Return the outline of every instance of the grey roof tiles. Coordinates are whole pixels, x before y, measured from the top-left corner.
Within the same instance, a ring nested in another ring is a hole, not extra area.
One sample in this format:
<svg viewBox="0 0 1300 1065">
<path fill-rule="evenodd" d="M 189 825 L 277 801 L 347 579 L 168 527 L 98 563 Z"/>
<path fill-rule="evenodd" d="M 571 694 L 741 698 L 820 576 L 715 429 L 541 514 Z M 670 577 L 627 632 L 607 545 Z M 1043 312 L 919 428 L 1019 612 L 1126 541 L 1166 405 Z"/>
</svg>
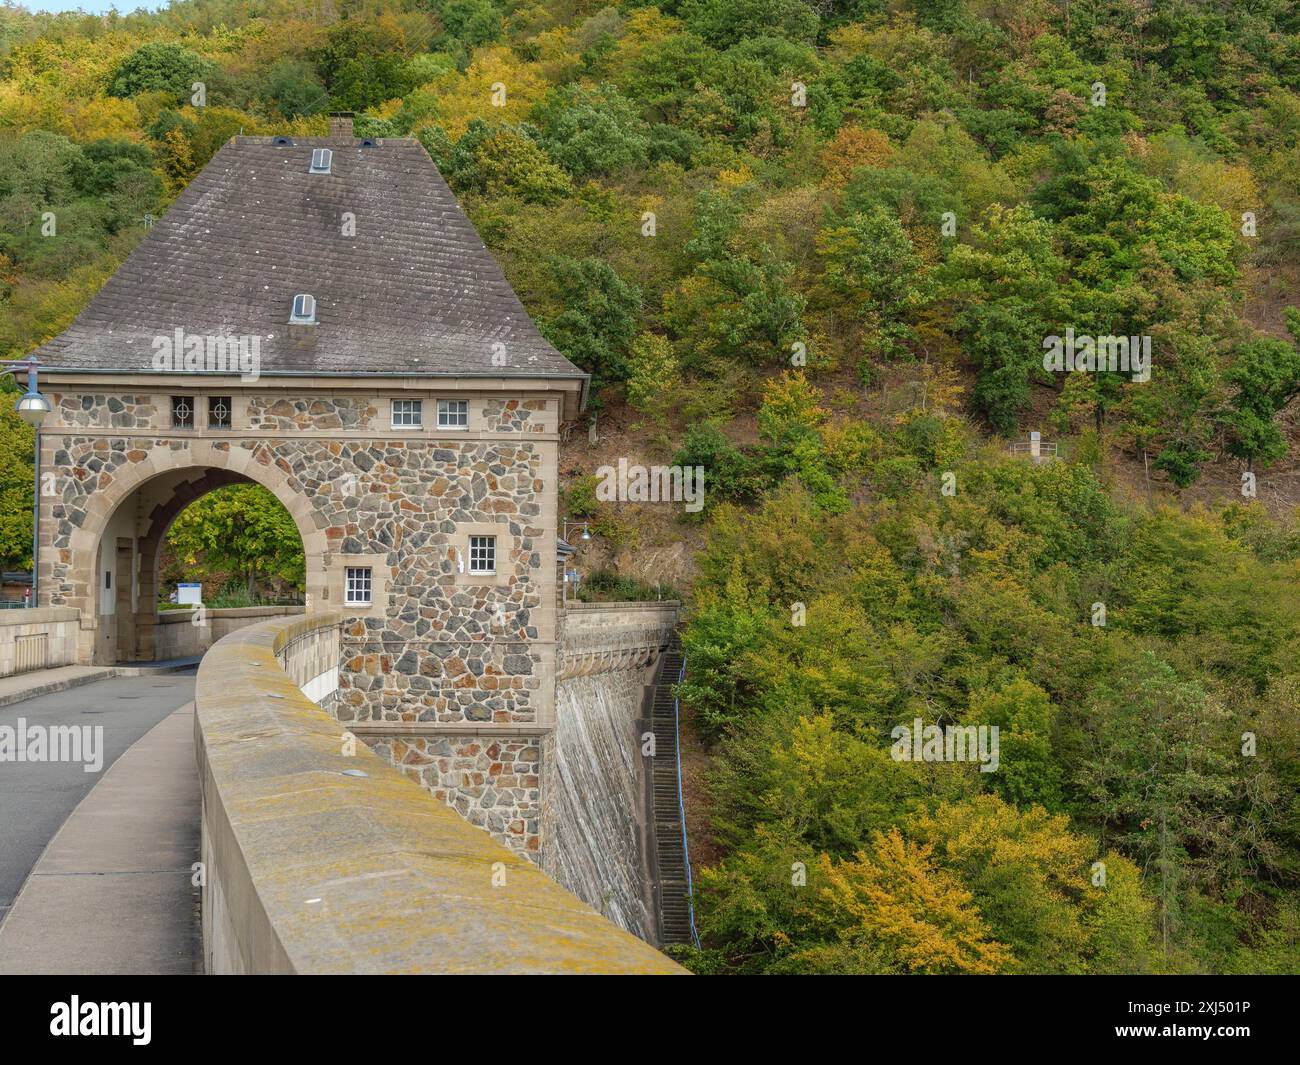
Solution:
<svg viewBox="0 0 1300 1065">
<path fill-rule="evenodd" d="M 37 350 L 37 358 L 54 368 L 132 371 L 152 370 L 156 337 L 176 334 L 260 337 L 261 373 L 429 374 L 580 377 L 585 376 L 542 337 L 424 149 L 415 140 L 383 140 L 368 148 L 353 138 L 298 138 L 289 146 L 277 146 L 272 138 L 248 137 L 229 141 L 194 179 L 67 330 Z M 317 325 L 289 327 L 292 300 L 300 292 L 315 296 Z M 309 173 L 312 150 L 320 146 L 334 150 L 329 174 Z M 355 236 L 343 236 L 346 213 L 355 217 Z"/>
</svg>

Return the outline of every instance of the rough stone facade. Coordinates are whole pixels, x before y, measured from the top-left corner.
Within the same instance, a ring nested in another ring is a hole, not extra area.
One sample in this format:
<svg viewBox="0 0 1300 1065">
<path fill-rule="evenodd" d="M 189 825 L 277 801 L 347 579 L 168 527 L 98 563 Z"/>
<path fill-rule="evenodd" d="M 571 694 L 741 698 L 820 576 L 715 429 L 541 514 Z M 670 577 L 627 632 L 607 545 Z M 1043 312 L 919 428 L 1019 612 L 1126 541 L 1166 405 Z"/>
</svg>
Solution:
<svg viewBox="0 0 1300 1065">
<path fill-rule="evenodd" d="M 470 424 L 460 430 L 390 426 L 389 404 L 413 393 L 398 386 L 387 395 L 244 390 L 228 383 L 190 396 L 197 428 L 171 429 L 171 395 L 60 388 L 53 396 L 55 411 L 42 431 L 41 602 L 81 608 L 80 659 L 101 656 L 114 595 L 129 595 L 135 623 L 112 648 L 117 657 L 153 657 L 157 649 L 157 550 L 167 526 L 189 501 L 228 483 L 264 484 L 287 506 L 302 536 L 307 562 L 308 609 L 333 609 L 344 614 L 338 690 L 332 709 L 345 725 L 413 723 L 447 733 L 423 742 L 440 756 L 423 775 L 430 789 L 523 851 L 538 847 L 540 757 L 535 740 L 490 736 L 491 730 L 548 729 L 554 714 L 557 449 L 562 397 L 459 394 L 469 400 Z M 363 566 L 371 570 L 374 589 L 369 607 L 345 603 L 345 572 Z M 495 565 L 491 573 L 472 573 L 467 563 L 471 536 L 495 537 Z M 203 416 L 209 397 L 233 393 L 234 426 L 209 429 Z M 110 590 L 113 541 L 133 543 L 127 589 Z M 440 391 L 420 394 L 427 423 L 433 420 Z"/>
<path fill-rule="evenodd" d="M 114 428 L 123 429 L 146 428 L 152 425 L 156 412 L 154 397 L 148 395 L 80 393 L 76 394 L 57 394 L 52 398 L 62 425 L 90 428 Z"/>
<path fill-rule="evenodd" d="M 246 469 L 279 470 L 289 491 L 307 501 L 314 527 L 323 532 L 326 552 L 337 569 L 356 556 L 383 557 L 387 598 L 381 616 L 353 616 L 346 627 L 339 711 L 344 721 L 366 719 L 521 723 L 538 721 L 539 652 L 531 645 L 541 637 L 541 584 L 553 578 L 553 563 L 543 564 L 545 530 L 542 525 L 543 457 L 538 445 L 407 440 L 242 440 L 214 441 L 213 450 L 245 458 Z M 44 587 L 52 605 L 67 605 L 75 588 L 68 559 L 73 531 L 85 524 L 90 497 L 107 490 L 132 467 L 185 452 L 184 441 L 122 436 L 81 436 L 46 433 L 58 500 L 51 506 L 53 561 Z M 458 571 L 467 548 L 460 530 L 465 524 L 497 537 L 497 572 L 490 582 L 481 583 Z M 345 608 L 325 588 L 322 606 Z"/>
<path fill-rule="evenodd" d="M 512 848 L 536 859 L 541 846 L 541 795 L 542 749 L 539 737 L 497 738 L 488 735 L 471 737 L 409 736 L 378 741 L 372 748 L 429 790 L 433 797 L 448 804 L 474 825 L 484 829 Z"/>
<path fill-rule="evenodd" d="M 293 399 L 268 396 L 255 396 L 247 400 L 245 423 L 251 430 L 304 431 L 324 431 L 340 429 L 370 429 L 378 424 L 379 410 L 374 400 L 368 397 L 320 396 Z"/>
</svg>

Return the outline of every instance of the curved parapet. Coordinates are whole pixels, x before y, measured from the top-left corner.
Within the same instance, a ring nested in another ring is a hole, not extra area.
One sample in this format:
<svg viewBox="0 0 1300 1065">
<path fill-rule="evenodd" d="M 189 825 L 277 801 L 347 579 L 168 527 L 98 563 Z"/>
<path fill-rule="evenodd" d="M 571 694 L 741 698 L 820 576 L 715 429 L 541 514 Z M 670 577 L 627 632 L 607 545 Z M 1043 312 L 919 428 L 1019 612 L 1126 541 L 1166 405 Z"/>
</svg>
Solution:
<svg viewBox="0 0 1300 1065">
<path fill-rule="evenodd" d="M 331 613 L 269 621 L 234 632 L 211 648 L 200 667 L 196 692 L 196 740 L 203 804 L 203 927 L 207 971 L 218 973 L 682 973 L 681 967 L 590 909 L 528 861 L 490 839 L 354 739 L 311 698 L 327 702 L 337 678 L 339 618 Z"/>
<path fill-rule="evenodd" d="M 563 618 L 559 645 L 557 679 L 561 681 L 577 677 L 615 671 L 638 670 L 653 663 L 659 652 L 668 642 L 677 624 L 680 606 L 676 601 L 654 602 L 570 603 Z"/>
</svg>

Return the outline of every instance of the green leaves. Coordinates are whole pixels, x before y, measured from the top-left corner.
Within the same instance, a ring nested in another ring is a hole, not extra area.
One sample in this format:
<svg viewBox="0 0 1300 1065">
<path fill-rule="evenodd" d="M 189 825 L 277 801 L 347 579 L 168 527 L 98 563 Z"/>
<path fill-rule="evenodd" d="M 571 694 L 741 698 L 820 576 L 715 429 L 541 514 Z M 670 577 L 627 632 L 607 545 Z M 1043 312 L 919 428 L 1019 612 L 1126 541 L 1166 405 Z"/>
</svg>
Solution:
<svg viewBox="0 0 1300 1065">
<path fill-rule="evenodd" d="M 1289 444 L 1274 418 L 1300 391 L 1300 348 L 1283 340 L 1261 338 L 1242 345 L 1238 350 L 1234 364 L 1224 373 L 1225 381 L 1237 390 L 1231 401 L 1234 409 L 1224 415 L 1223 420 L 1230 430 L 1229 450 L 1235 455 L 1266 467 L 1289 452 Z"/>
<path fill-rule="evenodd" d="M 576 364 L 593 375 L 593 397 L 599 387 L 626 379 L 629 370 L 627 358 L 638 329 L 641 310 L 641 295 L 638 287 L 624 282 L 604 260 L 594 257 L 575 259 L 559 256 L 552 263 L 553 283 L 557 302 L 565 309 L 540 323 L 543 334 Z"/>
<path fill-rule="evenodd" d="M 232 572 L 244 579 L 251 593 L 256 580 L 272 579 L 301 587 L 305 581 L 305 562 L 302 543 L 296 524 L 280 502 L 266 488 L 245 484 L 217 489 L 188 506 L 171 525 L 167 540 L 188 573 L 198 571 L 199 575 Z"/>
<path fill-rule="evenodd" d="M 117 67 L 109 87 L 110 95 L 121 97 L 131 97 L 150 92 L 164 92 L 178 99 L 190 97 L 192 84 L 207 77 L 214 67 L 209 61 L 178 44 L 167 42 L 157 42 L 143 45 L 128 55 Z"/>
</svg>

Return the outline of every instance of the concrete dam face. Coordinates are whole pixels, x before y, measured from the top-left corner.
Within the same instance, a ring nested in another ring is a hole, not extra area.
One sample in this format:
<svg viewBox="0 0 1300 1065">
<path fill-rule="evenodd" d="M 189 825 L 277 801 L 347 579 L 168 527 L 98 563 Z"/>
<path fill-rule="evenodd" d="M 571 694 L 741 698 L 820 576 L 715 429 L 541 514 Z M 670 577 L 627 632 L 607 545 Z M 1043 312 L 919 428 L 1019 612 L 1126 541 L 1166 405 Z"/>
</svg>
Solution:
<svg viewBox="0 0 1300 1065">
<path fill-rule="evenodd" d="M 649 668 L 593 674 L 562 681 L 557 690 L 557 720 L 545 784 L 549 791 L 543 865 L 546 873 L 624 929 L 653 942 L 655 925 L 645 858 L 646 811 L 645 802 L 646 773 L 638 725 Z"/>
</svg>

